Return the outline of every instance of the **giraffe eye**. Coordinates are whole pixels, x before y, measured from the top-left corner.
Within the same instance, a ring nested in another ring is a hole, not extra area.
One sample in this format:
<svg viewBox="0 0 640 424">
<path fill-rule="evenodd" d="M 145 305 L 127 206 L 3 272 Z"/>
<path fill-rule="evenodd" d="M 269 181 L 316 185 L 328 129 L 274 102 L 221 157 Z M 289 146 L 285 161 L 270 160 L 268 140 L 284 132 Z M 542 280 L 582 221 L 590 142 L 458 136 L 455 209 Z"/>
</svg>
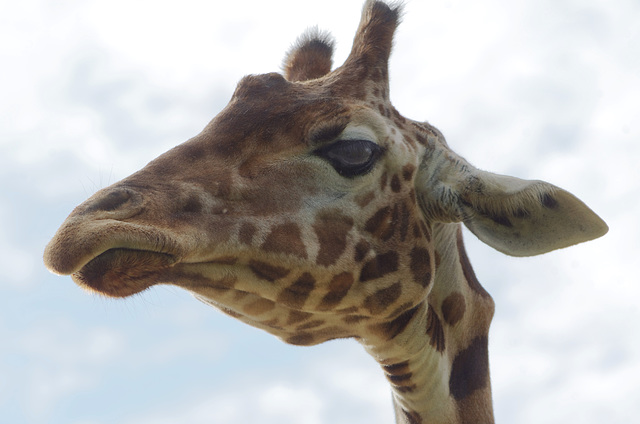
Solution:
<svg viewBox="0 0 640 424">
<path fill-rule="evenodd" d="M 363 175 L 369 172 L 383 152 L 382 148 L 373 142 L 366 140 L 341 140 L 334 143 L 316 150 L 315 154 L 327 160 L 341 176 L 348 177 L 353 177 Z"/>
</svg>

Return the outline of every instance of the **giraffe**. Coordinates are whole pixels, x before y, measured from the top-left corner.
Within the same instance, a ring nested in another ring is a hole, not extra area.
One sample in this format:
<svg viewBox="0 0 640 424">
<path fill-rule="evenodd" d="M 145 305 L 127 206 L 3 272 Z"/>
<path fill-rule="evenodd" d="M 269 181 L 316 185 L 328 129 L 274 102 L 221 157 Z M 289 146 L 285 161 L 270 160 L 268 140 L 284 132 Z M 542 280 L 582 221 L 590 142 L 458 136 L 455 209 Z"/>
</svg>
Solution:
<svg viewBox="0 0 640 424">
<path fill-rule="evenodd" d="M 479 170 L 449 148 L 442 134 L 430 124 L 406 119 L 390 104 L 388 62 L 401 6 L 372 0 L 366 1 L 350 54 L 342 66 L 332 70 L 333 41 L 328 34 L 313 29 L 302 35 L 286 55 L 282 73 L 246 76 L 239 82 L 228 105 L 196 136 L 155 159 L 136 173 L 98 192 L 74 209 L 44 250 L 44 263 L 54 274 L 69 275 L 81 287 L 102 295 L 119 298 L 134 295 L 158 284 L 173 284 L 192 292 L 198 299 L 243 322 L 269 332 L 289 344 L 309 346 L 337 338 L 354 338 L 380 365 L 389 382 L 397 423 L 492 423 L 493 416 L 488 357 L 488 334 L 495 302 L 476 278 L 463 244 L 462 223 L 484 243 L 510 256 L 536 255 L 600 237 L 608 231 L 607 224 L 571 193 L 543 181 L 529 181 Z"/>
</svg>

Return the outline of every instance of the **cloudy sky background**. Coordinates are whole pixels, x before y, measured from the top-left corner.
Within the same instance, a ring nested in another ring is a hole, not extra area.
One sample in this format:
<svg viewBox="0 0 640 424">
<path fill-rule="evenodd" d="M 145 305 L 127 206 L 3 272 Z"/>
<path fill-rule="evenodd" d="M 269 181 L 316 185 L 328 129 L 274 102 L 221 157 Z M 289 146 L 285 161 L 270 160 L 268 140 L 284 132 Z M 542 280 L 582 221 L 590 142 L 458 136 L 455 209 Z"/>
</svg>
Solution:
<svg viewBox="0 0 640 424">
<path fill-rule="evenodd" d="M 278 71 L 284 52 L 303 29 L 314 24 L 333 33 L 338 42 L 335 64 L 345 59 L 360 15 L 361 0 L 272 1 L 88 1 L 0 0 L 0 385 L 0 418 L 7 423 L 119 424 L 172 423 L 387 424 L 393 422 L 389 390 L 379 368 L 354 341 L 338 341 L 311 348 L 289 347 L 271 336 L 237 322 L 200 303 L 180 289 L 160 286 L 133 298 L 117 301 L 87 295 L 67 278 L 50 275 L 41 264 L 42 249 L 72 208 L 96 191 L 134 172 L 159 154 L 198 133 L 227 102 L 237 81 L 245 74 Z M 397 108 L 407 117 L 429 121 L 443 131 L 452 147 L 478 167 L 523 178 L 544 179 L 574 192 L 608 222 L 611 233 L 597 241 L 534 258 L 507 258 L 467 234 L 468 251 L 480 280 L 496 300 L 497 310 L 490 337 L 492 380 L 496 418 L 500 423 L 630 423 L 640 414 L 640 290 L 637 255 L 640 251 L 640 3 L 635 0 L 412 1 L 408 1 L 391 60 L 391 96 Z"/>
</svg>

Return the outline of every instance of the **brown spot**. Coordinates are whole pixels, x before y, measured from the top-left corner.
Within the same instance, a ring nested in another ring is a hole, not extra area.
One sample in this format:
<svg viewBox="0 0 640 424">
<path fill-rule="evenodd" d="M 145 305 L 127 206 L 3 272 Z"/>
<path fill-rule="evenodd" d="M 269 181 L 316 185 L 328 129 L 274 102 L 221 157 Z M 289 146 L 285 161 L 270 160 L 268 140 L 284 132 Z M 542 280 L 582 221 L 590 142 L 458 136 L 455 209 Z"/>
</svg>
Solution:
<svg viewBox="0 0 640 424">
<path fill-rule="evenodd" d="M 269 300 L 265 299 L 258 299 L 250 303 L 242 308 L 244 312 L 248 315 L 253 316 L 257 316 L 265 313 L 272 310 L 275 306 L 275 303 Z"/>
<path fill-rule="evenodd" d="M 239 232 L 239 241 L 246 245 L 250 245 L 257 230 L 256 226 L 251 223 L 246 222 L 241 225 Z"/>
<path fill-rule="evenodd" d="M 412 373 L 409 368 L 407 360 L 396 364 L 388 365 L 384 365 L 383 367 L 386 377 L 396 390 L 404 393 L 413 391 L 416 387 L 416 385 L 412 383 Z"/>
<path fill-rule="evenodd" d="M 455 399 L 459 401 L 464 399 L 477 390 L 485 387 L 489 384 L 488 344 L 488 340 L 486 336 L 479 336 L 471 342 L 467 348 L 456 355 L 452 365 L 449 381 L 449 386 L 450 392 Z"/>
<path fill-rule="evenodd" d="M 293 310 L 288 313 L 290 314 L 289 315 L 286 324 L 290 325 L 301 322 L 313 316 L 311 313 L 304 312 Z"/>
<path fill-rule="evenodd" d="M 483 297 L 490 297 L 489 293 L 484 289 L 478 280 L 472 267 L 465 250 L 461 228 L 459 226 L 457 233 L 457 245 L 460 263 L 463 271 L 464 276 L 470 288 L 477 293 Z"/>
<path fill-rule="evenodd" d="M 371 329 L 374 331 L 390 340 L 402 333 L 414 317 L 416 313 L 422 306 L 422 304 L 418 304 L 413 308 L 403 313 L 396 318 L 391 321 L 381 324 L 376 325 Z"/>
<path fill-rule="evenodd" d="M 422 424 L 423 422 L 422 418 L 420 416 L 417 412 L 413 411 L 408 411 L 403 409 L 403 412 L 405 416 L 406 422 L 408 424 Z"/>
<path fill-rule="evenodd" d="M 397 271 L 398 267 L 398 253 L 394 251 L 390 251 L 383 254 L 378 255 L 370 261 L 366 262 L 361 271 L 360 276 L 360 281 L 363 282 L 379 278 L 387 274 Z"/>
<path fill-rule="evenodd" d="M 427 145 L 427 137 L 422 134 L 418 132 L 416 132 L 415 135 L 416 140 L 422 145 Z"/>
<path fill-rule="evenodd" d="M 319 242 L 319 250 L 316 263 L 323 266 L 329 266 L 335 263 L 343 253 L 346 247 L 347 241 L 347 235 L 353 225 L 353 220 L 349 217 L 333 210 L 321 211 L 316 217 L 313 227 Z"/>
<path fill-rule="evenodd" d="M 276 225 L 269 234 L 262 245 L 262 249 L 269 252 L 289 254 L 305 259 L 307 258 L 306 248 L 302 240 L 300 230 L 298 225 L 294 223 L 284 223 L 286 224 Z"/>
<path fill-rule="evenodd" d="M 268 281 L 273 282 L 288 275 L 290 271 L 283 267 L 271 265 L 260 261 L 254 260 L 249 261 L 249 267 L 257 277 Z"/>
<path fill-rule="evenodd" d="M 401 124 L 406 124 L 406 118 L 405 118 L 399 113 L 395 107 L 392 107 L 392 112 L 396 120 L 400 121 Z"/>
<path fill-rule="evenodd" d="M 523 208 L 518 208 L 513 214 L 514 217 L 516 218 L 523 219 L 529 217 L 530 214 L 529 211 Z"/>
<path fill-rule="evenodd" d="M 182 208 L 182 212 L 185 213 L 189 214 L 193 214 L 202 212 L 203 206 L 200 200 L 197 196 L 193 195 L 189 197 L 185 203 Z"/>
<path fill-rule="evenodd" d="M 413 389 L 416 386 L 411 382 L 412 372 L 405 373 L 407 374 L 391 375 L 387 374 L 386 377 L 394 386 L 398 387 L 407 387 L 412 386 Z"/>
<path fill-rule="evenodd" d="M 406 134 L 403 134 L 403 138 L 407 144 L 408 144 L 413 148 L 415 149 L 417 147 L 414 139 Z M 401 127 L 403 126 L 401 124 L 400 126 L 396 120 L 396 125 L 397 125 Z"/>
<path fill-rule="evenodd" d="M 415 239 L 423 238 L 423 236 L 420 225 L 419 224 L 417 221 L 415 221 L 413 227 L 413 235 Z"/>
<path fill-rule="evenodd" d="M 545 193 L 541 195 L 541 202 L 544 207 L 550 209 L 556 209 L 559 205 L 558 201 L 550 194 L 549 193 Z"/>
<path fill-rule="evenodd" d="M 390 313 L 387 316 L 388 319 L 393 319 L 398 316 L 405 311 L 411 308 L 414 304 L 414 302 L 406 302 L 401 305 L 398 306 Z"/>
<path fill-rule="evenodd" d="M 426 288 L 430 284 L 432 279 L 431 266 L 431 260 L 429 252 L 427 249 L 420 247 L 414 247 L 410 254 L 410 268 L 413 275 L 414 281 Z"/>
<path fill-rule="evenodd" d="M 409 163 L 402 168 L 402 175 L 404 180 L 409 182 L 412 178 L 416 168 L 414 164 Z"/>
<path fill-rule="evenodd" d="M 375 197 L 375 192 L 373 191 L 369 191 L 369 192 L 362 194 L 358 195 L 355 199 L 356 203 L 362 208 L 366 207 Z"/>
<path fill-rule="evenodd" d="M 371 318 L 366 316 L 360 315 L 348 315 L 343 318 L 343 322 L 347 324 L 356 324 L 362 321 L 363 320 L 367 320 Z"/>
<path fill-rule="evenodd" d="M 279 321 L 277 318 L 266 321 L 261 321 L 260 324 L 264 326 L 270 327 L 270 328 L 282 330 L 283 329 L 280 325 Z"/>
<path fill-rule="evenodd" d="M 343 308 L 335 310 L 334 312 L 340 314 L 352 314 L 358 311 L 360 309 L 356 306 L 351 306 L 349 307 Z"/>
<path fill-rule="evenodd" d="M 277 298 L 277 302 L 285 305 L 291 308 L 300 309 L 304 304 L 312 290 L 315 288 L 315 280 L 310 273 L 304 273 L 290 286 L 282 290 L 282 291 Z"/>
<path fill-rule="evenodd" d="M 233 293 L 233 301 L 235 302 L 239 302 L 246 297 L 246 296 L 250 294 L 244 291 L 236 290 L 235 290 L 231 293 Z"/>
<path fill-rule="evenodd" d="M 393 192 L 397 193 L 401 191 L 402 187 L 400 179 L 397 174 L 394 174 L 391 180 L 391 182 L 390 186 Z"/>
<path fill-rule="evenodd" d="M 398 212 L 397 205 L 393 211 L 389 206 L 379 209 L 365 224 L 365 230 L 384 241 L 385 241 L 392 237 L 395 230 Z"/>
<path fill-rule="evenodd" d="M 401 120 L 395 119 L 394 118 L 394 123 L 396 126 L 397 127 L 401 129 L 404 129 L 405 125 L 404 124 Z M 411 138 L 404 136 L 404 139 L 414 148 L 416 147 L 415 143 Z"/>
<path fill-rule="evenodd" d="M 509 228 L 513 227 L 513 225 L 507 216 L 502 215 L 498 215 L 494 216 L 490 215 L 491 216 L 488 216 L 491 220 L 498 224 Z"/>
<path fill-rule="evenodd" d="M 404 361 L 399 363 L 388 365 L 383 365 L 383 369 L 387 374 L 392 375 L 399 375 L 406 374 L 410 372 L 409 365 L 408 361 Z"/>
<path fill-rule="evenodd" d="M 370 249 L 370 246 L 368 242 L 364 240 L 360 240 L 355 247 L 354 260 L 357 262 L 361 262 L 366 256 Z"/>
<path fill-rule="evenodd" d="M 452 326 L 459 322 L 463 318 L 466 308 L 466 303 L 463 295 L 459 292 L 453 292 L 444 300 L 441 306 L 442 315 L 444 320 L 447 324 Z"/>
<path fill-rule="evenodd" d="M 399 216 L 400 226 L 399 230 L 400 232 L 400 240 L 404 242 L 406 238 L 408 231 L 409 224 L 410 218 L 410 214 L 409 209 L 405 203 L 400 204 L 400 212 Z"/>
<path fill-rule="evenodd" d="M 427 316 L 426 333 L 430 338 L 430 345 L 435 348 L 437 352 L 443 352 L 445 348 L 445 340 L 444 331 L 441 322 L 434 309 L 430 304 L 428 307 Z"/>
<path fill-rule="evenodd" d="M 306 346 L 310 345 L 314 343 L 314 337 L 312 334 L 308 333 L 301 333 L 293 336 L 285 340 L 287 344 L 288 343 L 294 345 Z"/>
<path fill-rule="evenodd" d="M 384 116 L 385 114 L 385 106 L 381 103 L 377 105 L 379 106 L 378 107 L 380 114 Z"/>
<path fill-rule="evenodd" d="M 296 331 L 304 330 L 318 327 L 326 323 L 325 322 L 324 320 L 313 320 L 296 328 Z"/>
<path fill-rule="evenodd" d="M 401 291 L 401 284 L 398 282 L 386 288 L 379 290 L 375 293 L 367 297 L 364 302 L 363 307 L 369 310 L 372 315 L 378 315 L 384 311 L 400 297 Z"/>
<path fill-rule="evenodd" d="M 323 298 L 318 306 L 318 310 L 328 310 L 334 307 L 346 296 L 354 281 L 353 274 L 346 272 L 344 272 L 333 277 L 329 285 L 327 294 Z"/>
</svg>

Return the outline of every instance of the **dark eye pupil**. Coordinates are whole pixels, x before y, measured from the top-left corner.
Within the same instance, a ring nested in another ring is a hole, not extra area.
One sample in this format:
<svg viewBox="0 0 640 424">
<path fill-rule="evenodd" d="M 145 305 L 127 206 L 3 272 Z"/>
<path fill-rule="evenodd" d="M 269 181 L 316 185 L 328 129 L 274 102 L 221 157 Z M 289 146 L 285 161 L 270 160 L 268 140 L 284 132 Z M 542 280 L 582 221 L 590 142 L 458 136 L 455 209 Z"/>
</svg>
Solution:
<svg viewBox="0 0 640 424">
<path fill-rule="evenodd" d="M 365 174 L 370 171 L 383 150 L 376 144 L 367 140 L 342 140 L 318 149 L 315 153 L 319 156 L 325 158 L 336 170 L 341 175 L 347 177 L 353 177 Z"/>
</svg>

